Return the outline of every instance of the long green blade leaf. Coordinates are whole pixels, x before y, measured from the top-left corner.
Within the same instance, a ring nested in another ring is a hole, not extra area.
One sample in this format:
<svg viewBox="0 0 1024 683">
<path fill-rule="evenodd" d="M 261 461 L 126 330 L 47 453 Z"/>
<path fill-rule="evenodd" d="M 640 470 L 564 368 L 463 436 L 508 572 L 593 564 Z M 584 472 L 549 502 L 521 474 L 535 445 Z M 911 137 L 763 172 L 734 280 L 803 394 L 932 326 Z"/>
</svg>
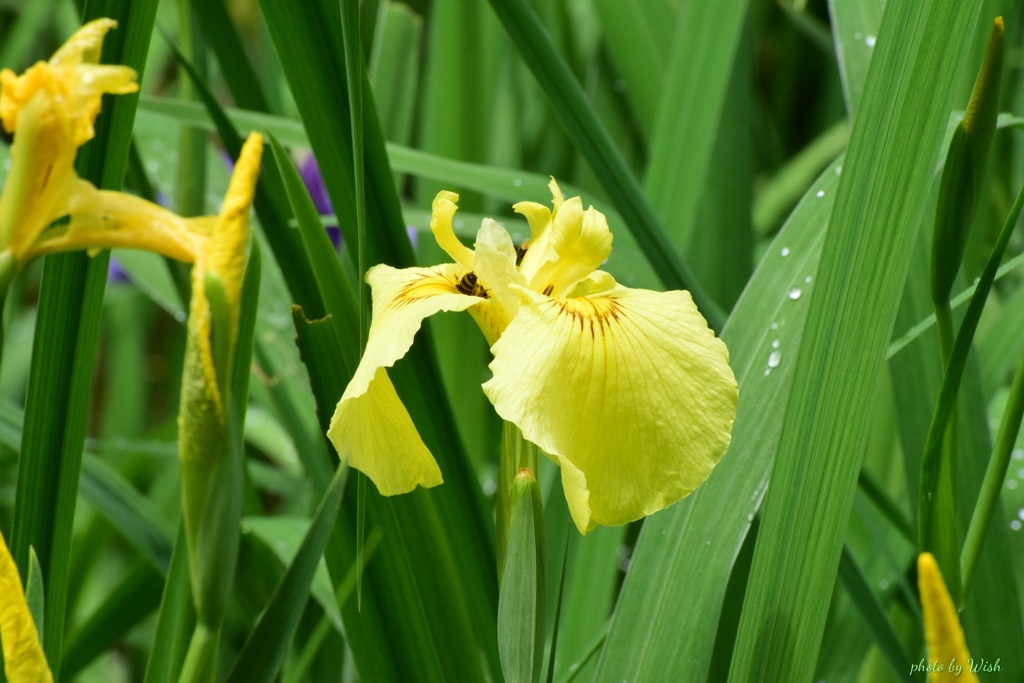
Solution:
<svg viewBox="0 0 1024 683">
<path fill-rule="evenodd" d="M 851 141 L 810 304 L 807 332 L 803 341 L 750 576 L 747 597 L 737 637 L 730 680 L 803 680 L 812 676 L 825 620 L 827 599 L 832 590 L 866 436 L 870 402 L 880 376 L 920 216 L 928 194 L 956 83 L 978 9 L 974 3 L 960 2 L 937 6 L 926 3 L 888 4 Z"/>
</svg>

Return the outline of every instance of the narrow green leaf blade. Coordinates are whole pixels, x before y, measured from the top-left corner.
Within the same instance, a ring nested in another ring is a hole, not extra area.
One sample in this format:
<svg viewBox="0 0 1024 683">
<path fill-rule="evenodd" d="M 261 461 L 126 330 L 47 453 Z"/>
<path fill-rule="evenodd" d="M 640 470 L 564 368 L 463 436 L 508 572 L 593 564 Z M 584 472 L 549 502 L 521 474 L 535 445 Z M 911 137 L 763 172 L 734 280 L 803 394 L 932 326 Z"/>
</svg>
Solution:
<svg viewBox="0 0 1024 683">
<path fill-rule="evenodd" d="M 677 249 L 687 248 L 695 228 L 719 125 L 743 31 L 748 0 L 724 0 L 716 3 L 690 2 L 683 5 L 677 23 L 670 60 L 651 139 L 650 156 L 644 187 L 662 224 L 672 226 L 672 239 Z M 740 69 L 738 81 L 746 86 L 749 76 Z"/>
<path fill-rule="evenodd" d="M 807 332 L 803 340 L 750 577 L 746 602 L 737 637 L 730 680 L 803 680 L 812 676 L 856 483 L 873 392 L 880 376 L 921 213 L 926 200 L 959 73 L 978 9 L 975 3 L 959 2 L 939 7 L 925 3 L 888 4 L 847 157 L 810 304 Z"/>
<path fill-rule="evenodd" d="M 308 598 L 313 577 L 331 533 L 345 489 L 347 470 L 339 469 L 320 504 L 295 558 L 282 577 L 270 601 L 237 657 L 228 679 L 228 683 L 269 682 L 275 680 L 289 647 Z"/>
<path fill-rule="evenodd" d="M 39 309 L 31 365 L 31 378 L 26 399 L 26 412 L 11 551 L 21 571 L 27 570 L 30 545 L 38 552 L 48 596 L 46 602 L 48 628 L 44 643 L 51 669 L 57 677 L 64 629 L 72 531 L 91 388 L 92 373 L 109 253 L 90 258 L 82 253 L 47 256 L 39 297 Z M 120 188 L 124 176 L 138 95 L 115 97 L 95 123 L 96 138 L 77 154 L 76 166 L 81 177 L 107 190 Z M 124 63 L 142 73 L 155 17 L 156 0 L 145 0 L 130 5 L 114 0 L 87 2 L 83 20 L 106 16 L 119 20 L 120 29 L 107 36 L 102 48 L 105 63 Z"/>
</svg>

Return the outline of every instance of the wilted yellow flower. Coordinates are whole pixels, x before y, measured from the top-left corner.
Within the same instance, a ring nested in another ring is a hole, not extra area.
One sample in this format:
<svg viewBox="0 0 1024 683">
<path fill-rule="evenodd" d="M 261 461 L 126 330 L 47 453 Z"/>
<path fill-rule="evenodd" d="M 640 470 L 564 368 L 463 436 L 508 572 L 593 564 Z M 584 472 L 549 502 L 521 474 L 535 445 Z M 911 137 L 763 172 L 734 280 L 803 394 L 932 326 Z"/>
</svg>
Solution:
<svg viewBox="0 0 1024 683">
<path fill-rule="evenodd" d="M 53 678 L 40 643 L 38 633 L 27 604 L 19 573 L 2 535 L 0 533 L 0 632 L 6 676 L 9 683 L 52 683 Z"/>
<path fill-rule="evenodd" d="M 528 201 L 512 207 L 530 223 L 531 239 L 517 250 L 505 228 L 485 218 L 472 251 L 458 240 L 452 227 L 458 195 L 441 191 L 434 201 L 431 228 L 438 243 L 456 263 L 399 270 L 380 264 L 366 273 L 373 292 L 373 319 L 364 356 L 337 407 L 328 434 L 343 460 L 368 475 L 384 496 L 442 483 L 440 470 L 416 430 L 385 371 L 408 351 L 423 319 L 440 311 L 470 311 L 491 345 L 493 377 L 482 386 L 497 411 L 561 466 L 563 488 L 575 524 L 584 533 L 598 524 L 620 525 L 667 507 L 700 486 L 729 445 L 738 389 L 723 341 L 715 337 L 686 291 L 657 292 L 623 287 L 598 268 L 610 254 L 612 238 L 604 215 L 591 207 L 585 211 L 578 196 L 567 200 L 552 180 L 553 209 Z"/>
<path fill-rule="evenodd" d="M 93 126 L 104 93 L 123 94 L 137 91 L 136 72 L 125 66 L 97 65 L 105 33 L 117 25 L 112 19 L 98 19 L 82 27 L 46 62 L 38 62 L 19 77 L 9 70 L 0 71 L 0 119 L 6 131 L 14 134 L 10 170 L 0 201 L 0 279 L 6 284 L 22 264 L 37 256 L 60 251 L 120 246 L 152 250 L 190 263 L 209 224 L 203 219 L 186 221 L 169 211 L 138 198 L 116 192 L 99 190 L 76 175 L 74 164 L 78 148 L 94 136 Z M 63 225 L 49 226 L 63 217 L 70 219 Z"/>
</svg>

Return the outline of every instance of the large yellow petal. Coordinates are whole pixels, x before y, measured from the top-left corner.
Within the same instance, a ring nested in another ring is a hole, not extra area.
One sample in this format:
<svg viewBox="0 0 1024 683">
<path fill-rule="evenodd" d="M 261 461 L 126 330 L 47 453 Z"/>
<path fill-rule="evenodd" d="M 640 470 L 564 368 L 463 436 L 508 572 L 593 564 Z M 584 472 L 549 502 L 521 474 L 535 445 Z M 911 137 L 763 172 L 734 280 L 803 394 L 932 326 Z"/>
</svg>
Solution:
<svg viewBox="0 0 1024 683">
<path fill-rule="evenodd" d="M 367 272 L 367 281 L 372 287 L 373 317 L 364 354 L 355 373 L 336 408 L 328 433 L 341 459 L 368 475 L 383 495 L 394 495 L 411 491 L 418 485 L 429 487 L 442 483 L 441 474 L 395 391 L 385 370 L 406 354 L 424 318 L 441 311 L 462 311 L 482 302 L 480 297 L 461 293 L 457 287 L 468 270 L 457 264 L 447 264 L 429 268 L 397 269 L 380 264 Z"/>
<path fill-rule="evenodd" d="M 943 672 L 933 671 L 928 674 L 929 683 L 959 682 L 977 683 L 978 679 L 970 670 L 969 663 L 970 657 L 955 607 L 952 602 L 935 559 L 930 553 L 922 553 L 918 559 L 918 576 L 928 654 L 928 663 L 939 661 L 945 668 Z M 960 673 L 949 670 L 949 663 L 955 659 L 958 666 L 964 667 Z"/>
<path fill-rule="evenodd" d="M 0 535 L 0 636 L 7 679 L 10 683 L 52 683 L 53 679 L 40 643 L 37 630 L 27 604 L 19 574 L 2 535 Z"/>
<path fill-rule="evenodd" d="M 207 241 L 211 219 L 184 219 L 166 209 L 137 197 L 118 192 L 97 190 L 89 182 L 78 180 L 75 184 L 69 207 L 70 221 L 66 226 L 56 226 L 45 231 L 27 250 L 24 261 L 38 256 L 63 251 L 120 247 L 152 251 L 186 263 L 193 263 Z"/>
<path fill-rule="evenodd" d="M 601 273 L 589 289 L 607 291 L 574 298 L 551 298 L 523 289 L 519 313 L 493 347 L 492 378 L 483 387 L 501 417 L 516 424 L 525 436 L 563 465 L 563 486 L 573 519 L 583 533 L 598 524 L 615 525 L 626 523 L 671 505 L 701 485 L 729 445 L 737 398 L 737 387 L 724 342 L 715 337 L 685 291 L 659 292 L 623 288 Z"/>
</svg>

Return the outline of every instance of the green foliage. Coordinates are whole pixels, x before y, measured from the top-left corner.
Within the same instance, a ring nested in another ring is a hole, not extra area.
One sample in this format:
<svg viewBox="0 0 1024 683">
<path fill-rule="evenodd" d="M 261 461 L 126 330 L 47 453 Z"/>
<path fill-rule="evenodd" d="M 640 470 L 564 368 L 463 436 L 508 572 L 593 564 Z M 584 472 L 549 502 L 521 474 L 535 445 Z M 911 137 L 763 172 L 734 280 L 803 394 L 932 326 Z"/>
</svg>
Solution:
<svg viewBox="0 0 1024 683">
<path fill-rule="evenodd" d="M 934 551 L 958 604 L 970 652 L 1003 667 L 981 680 L 1024 676 L 1024 441 L 1024 285 L 1019 221 L 1024 90 L 1010 56 L 1019 53 L 1024 9 L 1008 0 L 751 2 L 452 0 L 307 0 L 91 0 L 79 3 L 0 3 L 0 65 L 18 72 L 49 54 L 86 19 L 106 15 L 120 22 L 104 44 L 103 62 L 129 64 L 140 73 L 141 93 L 105 98 L 94 139 L 77 153 L 78 174 L 98 186 L 161 200 L 180 213 L 216 213 L 245 133 L 257 130 L 268 141 L 253 211 L 252 254 L 231 390 L 239 467 L 207 481 L 206 498 L 240 506 L 216 540 L 203 550 L 206 566 L 233 567 L 195 584 L 182 523 L 178 417 L 190 291 L 189 266 L 136 250 L 50 256 L 13 277 L 4 303 L 0 392 L 0 525 L 21 573 L 56 681 L 173 683 L 183 676 L 222 681 L 719 681 L 903 681 L 926 653 L 913 567 L 921 549 Z M 549 177 L 605 214 L 616 239 L 604 269 L 629 288 L 688 289 L 728 349 L 741 392 L 730 447 L 707 481 L 686 499 L 639 522 L 580 535 L 571 522 L 557 467 L 496 414 L 479 386 L 489 378 L 490 352 L 469 316 L 435 316 L 388 374 L 444 477 L 444 485 L 387 498 L 343 468 L 325 436 L 335 405 L 359 364 L 373 305 L 362 274 L 373 265 L 430 266 L 445 260 L 429 228 L 431 199 L 442 188 L 462 193 L 454 232 L 469 245 L 483 216 L 499 219 L 520 246 L 530 235 L 514 201 L 550 202 Z M 212 587 L 223 607 L 223 627 L 200 626 L 198 654 L 185 657 L 197 625 L 193 591 Z M 1002 76 L 988 30 L 1003 11 L 1008 69 Z M 0 187 L 7 182 L 10 137 L 0 142 Z M 217 672 L 188 669 L 215 652 Z M 113 258 L 129 278 L 107 280 Z"/>
</svg>

